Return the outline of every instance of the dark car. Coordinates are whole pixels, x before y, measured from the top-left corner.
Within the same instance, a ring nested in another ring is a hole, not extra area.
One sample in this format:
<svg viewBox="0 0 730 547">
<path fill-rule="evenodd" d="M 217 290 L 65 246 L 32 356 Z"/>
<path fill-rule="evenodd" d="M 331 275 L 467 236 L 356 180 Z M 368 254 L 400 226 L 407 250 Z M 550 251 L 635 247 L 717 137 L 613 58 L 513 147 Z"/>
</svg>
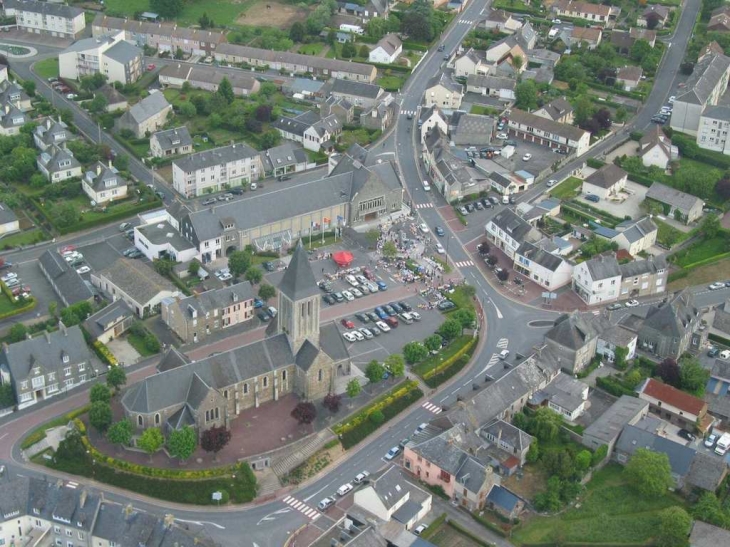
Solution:
<svg viewBox="0 0 730 547">
<path fill-rule="evenodd" d="M 241 195 L 245 192 L 244 191 L 243 187 L 236 187 L 232 189 L 229 192 L 235 195 Z"/>
<path fill-rule="evenodd" d="M 440 311 L 444 311 L 452 309 L 456 306 L 455 305 L 452 301 L 448 300 L 442 300 L 437 306 L 437 307 Z"/>
<path fill-rule="evenodd" d="M 340 292 L 334 292 L 333 295 L 335 299 L 338 303 L 344 302 L 345 298 L 343 294 Z"/>
<path fill-rule="evenodd" d="M 399 301 L 398 304 L 404 311 L 408 312 L 412 311 L 412 306 L 406 302 L 402 301 Z"/>
<path fill-rule="evenodd" d="M 354 315 L 360 322 L 365 323 L 366 323 L 370 322 L 370 318 L 364 313 L 358 313 Z"/>
<path fill-rule="evenodd" d="M 328 305 L 332 305 L 336 304 L 336 300 L 332 294 L 324 294 L 323 299 Z"/>
<path fill-rule="evenodd" d="M 475 202 L 474 203 L 474 207 L 478 210 L 483 210 L 484 208 L 483 204 L 481 202 L 477 201 Z"/>
<path fill-rule="evenodd" d="M 272 272 L 276 269 L 273 263 L 274 262 L 268 261 L 263 263 L 263 266 L 266 271 Z"/>
<path fill-rule="evenodd" d="M 710 357 L 716 357 L 720 352 L 719 348 L 713 346 L 708 350 L 707 355 Z"/>
<path fill-rule="evenodd" d="M 391 307 L 395 310 L 396 314 L 403 313 L 401 312 L 405 311 L 398 303 L 392 302 L 388 304 Z"/>
<path fill-rule="evenodd" d="M 470 213 L 474 211 L 474 205 L 470 203 L 469 203 L 465 205 L 467 211 Z"/>
<path fill-rule="evenodd" d="M 264 311 L 260 311 L 259 313 L 258 311 L 257 317 L 263 322 L 267 322 L 270 320 L 270 316 Z"/>
<path fill-rule="evenodd" d="M 367 315 L 371 322 L 376 322 L 380 320 L 380 318 L 377 313 L 373 312 L 367 312 Z"/>
<path fill-rule="evenodd" d="M 398 326 L 398 321 L 396 317 L 389 317 L 384 320 L 391 328 L 397 328 Z"/>
<path fill-rule="evenodd" d="M 388 316 L 392 316 L 397 315 L 397 313 L 393 307 L 389 305 L 385 304 L 387 305 L 382 306 L 382 308 Z"/>
<path fill-rule="evenodd" d="M 277 180 L 280 181 L 286 181 L 291 180 L 291 177 L 287 175 L 280 175 Z"/>
<path fill-rule="evenodd" d="M 434 230 L 437 236 L 442 237 L 445 235 L 445 232 L 443 228 L 439 226 L 435 226 Z"/>
<path fill-rule="evenodd" d="M 696 439 L 695 435 L 685 429 L 680 429 L 678 432 L 678 436 L 691 442 L 695 441 Z"/>
</svg>

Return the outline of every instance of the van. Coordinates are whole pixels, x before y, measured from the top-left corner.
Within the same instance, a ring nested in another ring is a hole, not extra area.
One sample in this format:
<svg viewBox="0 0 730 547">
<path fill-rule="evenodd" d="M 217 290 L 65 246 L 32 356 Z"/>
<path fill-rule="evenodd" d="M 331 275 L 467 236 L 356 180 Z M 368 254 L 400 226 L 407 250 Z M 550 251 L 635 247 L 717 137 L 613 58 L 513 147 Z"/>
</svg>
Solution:
<svg viewBox="0 0 730 547">
<path fill-rule="evenodd" d="M 267 313 L 272 317 L 270 318 L 274 318 L 277 316 L 278 312 L 276 308 L 272 306 L 271 306 L 267 308 Z"/>
<path fill-rule="evenodd" d="M 405 324 L 411 324 L 413 323 L 413 319 L 410 314 L 411 313 L 406 312 L 402 313 L 398 316 Z"/>
<path fill-rule="evenodd" d="M 337 491 L 337 495 L 341 497 L 346 495 L 348 493 L 353 490 L 353 488 L 352 484 L 348 483 L 347 483 L 339 487 Z"/>
<path fill-rule="evenodd" d="M 429 181 L 424 180 L 422 184 L 423 186 L 424 191 L 430 191 L 430 186 L 428 182 Z"/>
<path fill-rule="evenodd" d="M 502 204 L 508 204 L 510 203 L 510 199 L 509 196 L 505 195 L 502 198 Z"/>
</svg>

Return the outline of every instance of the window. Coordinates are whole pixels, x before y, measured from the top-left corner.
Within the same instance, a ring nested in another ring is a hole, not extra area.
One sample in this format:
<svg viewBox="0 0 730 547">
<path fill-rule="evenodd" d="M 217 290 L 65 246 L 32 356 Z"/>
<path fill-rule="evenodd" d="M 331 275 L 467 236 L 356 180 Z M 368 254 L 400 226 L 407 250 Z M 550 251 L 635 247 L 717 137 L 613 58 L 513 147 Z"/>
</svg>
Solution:
<svg viewBox="0 0 730 547">
<path fill-rule="evenodd" d="M 48 374 L 47 378 L 49 382 L 55 380 L 55 372 L 52 372 Z"/>
<path fill-rule="evenodd" d="M 64 375 L 67 376 L 71 375 L 71 367 L 65 367 L 64 370 Z"/>
<path fill-rule="evenodd" d="M 85 365 L 86 364 L 82 363 L 78 365 L 78 371 L 81 372 L 85 370 Z"/>
<path fill-rule="evenodd" d="M 243 388 L 243 393 L 248 395 L 249 389 L 248 383 L 244 383 Z"/>
<path fill-rule="evenodd" d="M 155 425 L 159 425 L 160 423 L 160 414 L 158 413 L 156 413 L 154 419 Z"/>
<path fill-rule="evenodd" d="M 263 380 L 263 387 L 268 387 L 268 377 L 264 377 Z"/>
<path fill-rule="evenodd" d="M 34 389 L 41 388 L 44 384 L 44 380 L 43 376 L 37 376 L 39 377 L 34 377 L 31 382 Z"/>
<path fill-rule="evenodd" d="M 70 359 L 68 355 L 66 354 L 64 354 L 63 357 L 63 361 L 64 363 L 68 363 Z"/>
<path fill-rule="evenodd" d="M 287 379 L 287 372 L 288 371 L 284 370 L 282 372 L 282 381 L 286 381 Z"/>
<path fill-rule="evenodd" d="M 26 389 L 28 388 L 28 382 L 29 381 L 25 380 L 21 382 L 21 389 L 25 390 Z"/>
<path fill-rule="evenodd" d="M 54 533 L 59 534 L 61 533 L 61 530 L 59 526 L 54 526 Z"/>
<path fill-rule="evenodd" d="M 320 369 L 318 372 L 318 380 L 320 383 L 323 379 L 323 371 Z"/>
<path fill-rule="evenodd" d="M 67 536 L 70 537 L 72 537 L 73 533 L 73 530 L 69 529 L 66 529 L 65 531 Z"/>
</svg>

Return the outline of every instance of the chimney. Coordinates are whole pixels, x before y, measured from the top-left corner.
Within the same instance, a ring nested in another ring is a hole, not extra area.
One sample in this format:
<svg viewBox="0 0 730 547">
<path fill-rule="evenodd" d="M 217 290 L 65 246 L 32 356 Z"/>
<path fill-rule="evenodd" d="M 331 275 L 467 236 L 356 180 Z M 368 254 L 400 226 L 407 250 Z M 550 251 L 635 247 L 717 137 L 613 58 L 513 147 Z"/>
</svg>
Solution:
<svg viewBox="0 0 730 547">
<path fill-rule="evenodd" d="M 87 498 L 88 494 L 86 489 L 85 489 L 81 492 L 80 496 L 79 503 L 80 508 L 84 508 Z"/>
<path fill-rule="evenodd" d="M 9 113 L 10 108 L 9 104 L 6 103 L 4 106 L 4 110 L 6 114 Z"/>
<path fill-rule="evenodd" d="M 498 444 L 501 440 L 502 434 L 503 431 L 501 427 L 500 427 L 498 431 L 497 440 Z"/>
<path fill-rule="evenodd" d="M 166 514 L 164 517 L 163 523 L 166 528 L 171 528 L 174 523 L 175 520 L 174 515 L 170 514 Z"/>
</svg>

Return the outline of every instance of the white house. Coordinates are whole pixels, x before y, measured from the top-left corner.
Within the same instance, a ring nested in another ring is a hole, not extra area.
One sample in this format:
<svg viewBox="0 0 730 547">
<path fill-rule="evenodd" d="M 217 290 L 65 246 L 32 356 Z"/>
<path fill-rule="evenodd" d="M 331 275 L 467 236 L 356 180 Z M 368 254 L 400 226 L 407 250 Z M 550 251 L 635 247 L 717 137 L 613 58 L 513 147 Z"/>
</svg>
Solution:
<svg viewBox="0 0 730 547">
<path fill-rule="evenodd" d="M 66 149 L 65 144 L 61 146 L 53 145 L 41 153 L 37 159 L 37 165 L 42 174 L 52 183 L 59 182 L 75 177 L 81 177 L 82 173 L 82 166 L 74 156 L 70 150 Z"/>
<path fill-rule="evenodd" d="M 507 34 L 512 34 L 521 28 L 522 28 L 523 24 L 521 21 L 515 18 L 514 14 L 513 14 L 500 9 L 496 10 L 490 10 L 483 23 L 485 29 Z"/>
<path fill-rule="evenodd" d="M 448 122 L 446 117 L 437 105 L 431 107 L 421 109 L 418 123 L 420 128 L 421 142 L 424 142 L 426 134 L 428 134 L 434 127 L 438 127 L 442 135 L 448 134 Z"/>
<path fill-rule="evenodd" d="M 637 334 L 619 325 L 617 325 L 599 332 L 597 343 L 597 349 L 596 353 L 602 356 L 611 362 L 615 361 L 615 351 L 617 347 L 625 348 L 628 352 L 626 358 L 628 360 L 633 358 L 636 354 L 636 350 L 638 337 Z"/>
<path fill-rule="evenodd" d="M 13 211 L 7 204 L 0 202 L 0 235 L 3 235 L 19 231 L 19 221 L 16 215 Z"/>
<path fill-rule="evenodd" d="M 617 243 L 619 248 L 627 251 L 633 256 L 652 247 L 656 242 L 658 231 L 657 225 L 648 217 L 644 217 L 636 220 L 629 220 L 619 223 L 615 228 L 619 233 L 611 240 Z"/>
<path fill-rule="evenodd" d="M 489 73 L 489 66 L 486 61 L 484 53 L 470 48 L 457 58 L 454 62 L 454 75 L 457 77 L 465 77 L 470 75 L 479 74 L 485 75 Z"/>
<path fill-rule="evenodd" d="M 523 219 L 518 216 L 510 209 L 504 209 L 490 219 L 486 226 L 486 234 L 489 240 L 499 247 L 510 259 L 514 258 L 516 252 L 522 243 L 526 241 L 533 242 L 539 240 L 540 234 L 535 228 Z"/>
<path fill-rule="evenodd" d="M 375 63 L 388 64 L 393 63 L 402 52 L 402 41 L 394 34 L 387 34 L 376 44 L 375 48 L 370 51 L 369 56 L 369 62 Z"/>
<path fill-rule="evenodd" d="M 584 413 L 588 404 L 587 402 L 589 390 L 589 386 L 587 384 L 575 379 L 568 375 L 561 373 L 551 382 L 538 393 L 536 397 L 542 396 L 547 399 L 547 404 L 548 408 L 561 415 L 567 420 L 573 422 Z"/>
<path fill-rule="evenodd" d="M 166 257 L 174 261 L 185 263 L 192 261 L 197 256 L 198 252 L 195 246 L 181 235 L 177 229 L 166 219 L 159 219 L 134 228 L 135 247 L 141 251 L 150 261 Z"/>
<path fill-rule="evenodd" d="M 112 164 L 106 165 L 99 161 L 93 166 L 91 170 L 86 172 L 82 181 L 82 187 L 84 191 L 90 198 L 98 204 L 102 204 L 127 197 L 128 187 L 127 181 L 123 178 Z"/>
<path fill-rule="evenodd" d="M 517 83 L 514 79 L 510 78 L 479 74 L 471 74 L 467 76 L 467 92 L 476 93 L 487 96 L 497 98 L 503 101 L 512 101 L 516 99 L 515 91 Z"/>
<path fill-rule="evenodd" d="M 535 244 L 525 241 L 519 246 L 514 255 L 514 270 L 546 289 L 553 290 L 570 283 L 572 278 L 573 265 L 566 260 L 541 248 Z"/>
<path fill-rule="evenodd" d="M 342 124 L 334 114 L 321 118 L 309 111 L 292 118 L 283 116 L 272 123 L 272 127 L 278 130 L 282 137 L 302 144 L 304 148 L 317 152 L 321 150 L 328 152 L 334 148 L 334 141 L 340 134 L 342 130 Z"/>
<path fill-rule="evenodd" d="M 463 86 L 452 80 L 449 74 L 443 72 L 430 80 L 427 86 L 424 98 L 427 107 L 434 106 L 438 106 L 444 109 L 451 110 L 458 109 L 461 105 L 463 94 Z"/>
<path fill-rule="evenodd" d="M 639 154 L 641 156 L 643 165 L 648 167 L 653 166 L 659 167 L 666 170 L 670 162 L 679 159 L 679 154 L 677 146 L 672 145 L 671 141 L 663 132 L 659 125 L 653 124 L 653 127 L 640 139 L 639 144 L 640 149 Z"/>
<path fill-rule="evenodd" d="M 626 185 L 628 174 L 621 168 L 611 163 L 609 163 L 598 169 L 584 180 L 582 184 L 582 192 L 586 194 L 591 194 L 596 195 L 602 199 L 606 199 L 617 196 L 619 192 L 623 191 Z"/>
<path fill-rule="evenodd" d="M 124 85 L 136 82 L 143 72 L 142 65 L 142 50 L 124 40 L 124 31 L 119 31 L 112 35 L 83 39 L 76 42 L 58 55 L 59 63 L 59 74 L 61 78 L 79 81 L 82 77 L 100 73 L 107 77 L 108 81 L 113 83 L 117 82 Z"/>
<path fill-rule="evenodd" d="M 617 300 L 620 293 L 622 275 L 615 255 L 601 255 L 576 265 L 573 271 L 573 290 L 589 305 L 603 304 Z"/>
<path fill-rule="evenodd" d="M 55 37 L 70 39 L 78 38 L 84 30 L 86 26 L 84 10 L 79 8 L 59 3 L 30 0 L 4 0 L 3 7 L 6 16 L 15 16 L 18 29 L 35 34 L 45 34 Z"/>
</svg>

